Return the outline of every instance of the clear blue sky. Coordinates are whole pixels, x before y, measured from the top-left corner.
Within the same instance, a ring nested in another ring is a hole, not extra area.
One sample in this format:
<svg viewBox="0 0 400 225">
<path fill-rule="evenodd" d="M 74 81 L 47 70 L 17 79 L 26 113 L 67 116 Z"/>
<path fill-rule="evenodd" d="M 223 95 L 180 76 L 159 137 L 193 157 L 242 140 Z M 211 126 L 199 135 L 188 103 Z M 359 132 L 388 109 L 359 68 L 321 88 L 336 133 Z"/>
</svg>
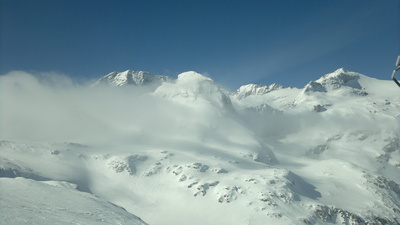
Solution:
<svg viewBox="0 0 400 225">
<path fill-rule="evenodd" d="M 128 69 L 148 71 L 152 73 L 173 76 L 185 71 L 192 70 L 206 74 L 217 82 L 233 90 L 244 84 L 252 83 L 265 84 L 277 83 L 302 87 L 310 81 L 341 67 L 381 79 L 389 79 L 397 56 L 400 52 L 400 5 L 399 0 L 259 0 L 250 1 L 226 0 L 159 0 L 26 0 L 0 0 L 0 74 L 4 74 L 12 70 L 23 70 L 31 72 L 45 72 L 54 71 L 63 73 L 78 79 L 89 79 L 102 76 L 114 71 L 123 71 Z"/>
</svg>

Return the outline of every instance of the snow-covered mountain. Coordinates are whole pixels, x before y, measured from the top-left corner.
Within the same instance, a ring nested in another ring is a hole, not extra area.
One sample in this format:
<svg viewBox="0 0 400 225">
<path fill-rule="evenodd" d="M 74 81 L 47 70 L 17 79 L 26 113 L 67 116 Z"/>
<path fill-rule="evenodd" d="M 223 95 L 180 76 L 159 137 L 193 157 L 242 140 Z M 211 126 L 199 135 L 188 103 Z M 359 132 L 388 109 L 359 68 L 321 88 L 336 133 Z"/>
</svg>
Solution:
<svg viewBox="0 0 400 225">
<path fill-rule="evenodd" d="M 272 91 L 273 91 L 284 88 L 283 87 L 283 86 L 278 84 L 266 85 L 259 85 L 253 84 L 249 84 L 247 85 L 241 86 L 237 91 L 233 93 L 233 96 L 239 100 L 245 98 L 249 96 L 258 95 L 264 95 Z"/>
<path fill-rule="evenodd" d="M 143 71 L 139 71 L 127 70 L 123 72 L 112 72 L 105 76 L 101 78 L 93 84 L 93 86 L 108 85 L 118 87 L 133 85 L 137 86 L 152 85 L 158 86 L 163 82 L 168 82 L 174 80 L 167 76 L 156 75 Z"/>
<path fill-rule="evenodd" d="M 179 102 L 183 104 L 192 103 L 194 101 L 198 102 L 195 105 L 199 106 L 205 103 L 215 109 L 232 110 L 232 104 L 227 91 L 220 86 L 214 83 L 211 79 L 204 76 L 193 71 L 180 74 L 175 82 L 164 82 L 160 87 L 155 90 L 154 94 L 163 98 L 165 98 L 175 102 Z"/>
<path fill-rule="evenodd" d="M 390 81 L 377 80 L 358 73 L 339 69 L 307 84 L 303 89 L 278 85 L 244 85 L 231 94 L 211 79 L 195 72 L 182 73 L 176 79 L 131 71 L 110 74 L 97 81 L 95 89 L 82 87 L 60 90 L 42 84 L 29 74 L 10 74 L 0 77 L 0 115 L 1 119 L 0 170 L 2 192 L 0 203 L 9 207 L 0 207 L 1 223 L 22 223 L 28 219 L 38 224 L 47 223 L 130 224 L 192 224 L 400 224 L 400 147 L 397 117 L 400 107 L 399 88 Z M 125 86 L 124 90 L 103 88 L 99 83 L 112 86 Z M 148 88 L 146 92 L 127 92 L 126 88 Z"/>
</svg>

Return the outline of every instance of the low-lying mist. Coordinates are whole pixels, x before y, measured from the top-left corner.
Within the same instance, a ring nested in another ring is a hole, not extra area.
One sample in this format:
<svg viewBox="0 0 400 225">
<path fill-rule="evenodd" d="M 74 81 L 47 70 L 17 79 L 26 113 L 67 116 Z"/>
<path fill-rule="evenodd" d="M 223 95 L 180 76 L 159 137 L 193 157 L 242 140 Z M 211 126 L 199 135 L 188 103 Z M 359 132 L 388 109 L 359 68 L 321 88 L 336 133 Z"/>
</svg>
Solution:
<svg viewBox="0 0 400 225">
<path fill-rule="evenodd" d="M 101 142 L 113 139 L 118 139 L 122 133 L 130 132 L 136 132 L 142 129 L 160 132 L 171 123 L 172 114 L 179 113 L 183 109 L 177 106 L 171 107 L 167 103 L 149 95 L 143 95 L 146 91 L 144 87 L 132 88 L 93 87 L 73 83 L 68 77 L 54 74 L 50 76 L 34 75 L 23 72 L 12 72 L 0 77 L 0 105 L 1 124 L 0 135 L 1 139 L 24 141 L 44 141 L 57 142 L 61 141 L 94 142 Z"/>
<path fill-rule="evenodd" d="M 220 142 L 226 144 L 234 143 L 244 145 L 255 142 L 255 136 L 277 141 L 291 134 L 304 133 L 303 138 L 314 138 L 327 139 L 332 134 L 347 130 L 370 130 L 391 129 L 397 126 L 393 118 L 379 117 L 363 113 L 362 110 L 353 112 L 343 108 L 343 115 L 337 110 L 332 113 L 328 112 L 323 115 L 315 112 L 307 111 L 292 113 L 259 113 L 252 111 L 237 111 L 233 109 L 233 113 L 226 113 L 215 106 L 207 103 L 207 98 L 182 103 L 153 94 L 154 87 L 125 87 L 91 86 L 87 83 L 79 85 L 66 76 L 57 74 L 32 74 L 20 71 L 16 71 L 0 76 L 0 139 L 5 140 L 39 142 L 77 142 L 85 144 L 124 143 L 146 144 L 159 142 L 163 144 L 177 141 Z M 175 88 L 170 83 L 166 88 Z M 187 88 L 196 88 L 191 86 Z"/>
<path fill-rule="evenodd" d="M 1 122 L 0 133 L 0 139 L 4 140 L 38 142 L 77 142 L 85 144 L 131 144 L 142 145 L 159 143 L 164 145 L 173 142 L 222 142 L 226 144 L 239 143 L 252 143 L 252 133 L 246 129 L 239 123 L 226 116 L 205 101 L 193 102 L 194 104 L 178 103 L 153 94 L 154 87 L 125 87 L 91 86 L 87 84 L 76 84 L 66 76 L 55 74 L 31 74 L 24 72 L 12 72 L 0 77 L 0 118 Z"/>
</svg>

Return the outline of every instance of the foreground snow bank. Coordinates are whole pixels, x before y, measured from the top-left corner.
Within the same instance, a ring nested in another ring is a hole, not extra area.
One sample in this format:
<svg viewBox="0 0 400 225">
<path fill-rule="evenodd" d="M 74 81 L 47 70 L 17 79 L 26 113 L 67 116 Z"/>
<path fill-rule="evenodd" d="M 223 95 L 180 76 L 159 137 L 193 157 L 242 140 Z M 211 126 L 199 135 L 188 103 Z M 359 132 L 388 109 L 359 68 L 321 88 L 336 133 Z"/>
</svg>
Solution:
<svg viewBox="0 0 400 225">
<path fill-rule="evenodd" d="M 41 182 L 29 179 L 17 177 L 19 178 L 0 178 L 1 195 L 0 202 L 0 214 L 2 215 L 0 219 L 0 224 L 123 224 L 142 225 L 146 224 L 139 218 L 129 213 L 124 209 L 106 201 L 98 198 L 91 194 L 76 190 L 76 185 L 67 182 L 47 181 Z"/>
</svg>

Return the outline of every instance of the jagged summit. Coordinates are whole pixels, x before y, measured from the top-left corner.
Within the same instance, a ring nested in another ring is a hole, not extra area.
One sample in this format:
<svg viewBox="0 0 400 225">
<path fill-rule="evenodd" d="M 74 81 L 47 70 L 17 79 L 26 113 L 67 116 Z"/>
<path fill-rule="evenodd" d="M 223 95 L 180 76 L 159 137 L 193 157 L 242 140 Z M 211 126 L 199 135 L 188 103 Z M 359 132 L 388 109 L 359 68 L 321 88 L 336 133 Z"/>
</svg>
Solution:
<svg viewBox="0 0 400 225">
<path fill-rule="evenodd" d="M 241 99 L 245 98 L 251 95 L 263 95 L 275 90 L 282 89 L 283 87 L 282 85 L 274 83 L 275 84 L 268 85 L 264 85 L 250 84 L 241 86 L 234 94 L 233 92 L 233 96 L 240 100 Z"/>
<path fill-rule="evenodd" d="M 312 81 L 305 86 L 304 90 L 307 94 L 307 92 L 326 92 L 339 89 L 342 87 L 359 90 L 363 89 L 358 81 L 362 75 L 358 73 L 349 71 L 343 68 L 340 68 L 335 71 L 331 73 L 325 75 L 315 81 Z"/>
<path fill-rule="evenodd" d="M 353 88 L 360 89 L 362 88 L 358 81 L 362 75 L 358 73 L 349 71 L 343 68 L 338 69 L 332 73 L 326 74 L 316 81 L 320 83 L 328 88 L 333 90 L 345 86 Z"/>
<path fill-rule="evenodd" d="M 307 107 L 313 111 L 318 112 L 322 112 L 326 111 L 330 108 L 334 107 L 334 105 L 339 105 L 340 101 L 336 99 L 343 99 L 343 101 L 347 100 L 351 96 L 358 98 L 359 97 L 370 96 L 370 91 L 375 92 L 369 88 L 373 84 L 372 86 L 377 86 L 379 82 L 370 78 L 369 77 L 355 72 L 349 71 L 343 68 L 339 68 L 333 72 L 325 75 L 314 81 L 309 82 L 297 96 L 294 102 L 294 105 L 308 105 Z"/>
<path fill-rule="evenodd" d="M 332 73 L 346 73 L 350 72 L 350 71 L 342 67 L 343 68 L 339 68 Z"/>
<path fill-rule="evenodd" d="M 154 75 L 148 72 L 142 71 L 127 70 L 123 72 L 112 72 L 105 76 L 101 78 L 96 82 L 93 84 L 94 86 L 101 85 L 108 85 L 118 87 L 129 85 L 133 85 L 140 86 L 151 84 L 160 84 L 163 82 L 167 81 L 171 81 L 172 79 L 171 77 L 156 75 Z"/>
</svg>

